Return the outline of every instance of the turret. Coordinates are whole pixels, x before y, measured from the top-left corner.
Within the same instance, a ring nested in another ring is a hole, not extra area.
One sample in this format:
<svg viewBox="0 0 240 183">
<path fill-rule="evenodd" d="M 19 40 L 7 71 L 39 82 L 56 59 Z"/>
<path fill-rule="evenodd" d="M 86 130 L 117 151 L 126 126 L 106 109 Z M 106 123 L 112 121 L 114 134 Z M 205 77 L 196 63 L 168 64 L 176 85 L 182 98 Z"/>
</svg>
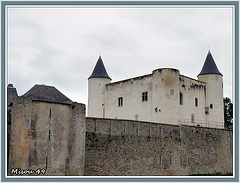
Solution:
<svg viewBox="0 0 240 183">
<path fill-rule="evenodd" d="M 93 71 L 91 75 L 88 79 L 88 117 L 95 117 L 104 118 L 105 116 L 105 111 L 104 100 L 105 98 L 104 93 L 105 89 L 105 85 L 111 82 L 111 79 L 107 73 L 101 57 L 100 55 Z"/>
<path fill-rule="evenodd" d="M 179 70 L 171 68 L 160 68 L 162 69 L 157 69 L 153 71 L 152 80 L 152 103 L 151 101 L 152 109 L 152 113 L 151 115 L 152 121 L 156 122 L 167 123 L 178 125 L 179 113 L 179 98 L 178 100 L 179 94 L 179 74 L 180 74 Z"/>
<path fill-rule="evenodd" d="M 223 76 L 218 69 L 210 51 L 209 51 L 202 69 L 198 76 L 198 80 L 202 81 L 206 83 L 206 102 L 205 100 L 206 107 L 205 105 L 206 121 L 208 122 L 212 125 L 215 125 L 212 127 L 220 128 L 224 128 L 224 121 L 223 100 Z"/>
</svg>

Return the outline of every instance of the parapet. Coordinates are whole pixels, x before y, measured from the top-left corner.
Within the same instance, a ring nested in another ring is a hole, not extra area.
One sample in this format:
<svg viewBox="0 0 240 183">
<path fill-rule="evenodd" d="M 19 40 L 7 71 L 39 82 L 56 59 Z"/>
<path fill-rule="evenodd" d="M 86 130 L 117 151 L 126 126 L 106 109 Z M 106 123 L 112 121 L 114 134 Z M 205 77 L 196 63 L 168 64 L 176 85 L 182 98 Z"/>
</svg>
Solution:
<svg viewBox="0 0 240 183">
<path fill-rule="evenodd" d="M 161 72 L 168 71 L 179 74 L 181 72 L 177 69 L 173 68 L 158 68 L 160 69 L 156 69 L 152 71 L 153 75 L 155 72 L 163 73 Z"/>
</svg>

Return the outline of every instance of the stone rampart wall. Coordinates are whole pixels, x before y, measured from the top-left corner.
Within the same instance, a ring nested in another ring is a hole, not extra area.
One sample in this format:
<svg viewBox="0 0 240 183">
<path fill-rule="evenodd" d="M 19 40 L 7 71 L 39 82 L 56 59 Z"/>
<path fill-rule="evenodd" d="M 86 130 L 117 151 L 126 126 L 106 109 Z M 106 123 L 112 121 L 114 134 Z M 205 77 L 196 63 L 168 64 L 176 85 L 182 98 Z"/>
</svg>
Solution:
<svg viewBox="0 0 240 183">
<path fill-rule="evenodd" d="M 220 129 L 215 129 L 198 127 L 178 126 L 154 123 L 125 120 L 108 119 L 90 118 L 86 118 L 86 135 L 85 168 L 85 175 L 143 175 L 147 176 L 158 175 L 186 175 L 195 174 L 214 173 L 218 172 L 225 173 L 233 172 L 233 162 L 232 131 Z"/>
</svg>

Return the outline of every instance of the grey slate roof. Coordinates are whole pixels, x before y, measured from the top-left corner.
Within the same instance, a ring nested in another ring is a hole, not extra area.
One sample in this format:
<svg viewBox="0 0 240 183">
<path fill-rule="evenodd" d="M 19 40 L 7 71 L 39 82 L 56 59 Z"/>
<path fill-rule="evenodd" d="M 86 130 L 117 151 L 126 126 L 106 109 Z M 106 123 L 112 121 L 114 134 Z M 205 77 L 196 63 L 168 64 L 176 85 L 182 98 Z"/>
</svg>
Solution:
<svg viewBox="0 0 240 183">
<path fill-rule="evenodd" d="M 8 106 L 12 104 L 13 102 L 13 98 L 17 96 L 18 96 L 16 88 L 12 87 L 9 87 L 8 85 L 7 90 L 7 104 Z"/>
<path fill-rule="evenodd" d="M 217 74 L 222 75 L 218 69 L 214 60 L 210 52 L 211 51 L 209 51 L 204 64 L 202 69 L 198 76 L 200 75 L 211 74 Z"/>
<path fill-rule="evenodd" d="M 93 78 L 107 78 L 111 79 L 107 73 L 107 72 L 103 63 L 101 56 L 99 56 L 99 58 L 91 75 L 88 79 Z"/>
<path fill-rule="evenodd" d="M 54 87 L 53 86 L 39 85 L 35 85 L 27 92 L 22 96 L 27 96 L 33 98 L 31 99 L 35 101 L 48 102 L 52 103 L 67 104 L 72 104 L 72 101 L 63 94 L 58 90 Z"/>
</svg>

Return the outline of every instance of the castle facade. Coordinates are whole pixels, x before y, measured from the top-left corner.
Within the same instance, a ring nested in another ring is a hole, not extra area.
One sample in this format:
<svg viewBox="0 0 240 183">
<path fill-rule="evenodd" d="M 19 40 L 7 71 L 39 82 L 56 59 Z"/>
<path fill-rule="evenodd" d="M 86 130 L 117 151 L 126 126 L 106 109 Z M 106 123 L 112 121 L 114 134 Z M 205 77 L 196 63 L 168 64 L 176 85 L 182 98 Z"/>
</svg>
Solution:
<svg viewBox="0 0 240 183">
<path fill-rule="evenodd" d="M 198 76 L 198 80 L 185 76 L 180 74 L 179 70 L 170 68 L 163 68 L 155 70 L 150 74 L 115 82 L 111 82 L 111 79 L 107 73 L 101 57 L 100 56 L 95 67 L 91 75 L 88 79 L 88 117 L 122 119 L 126 119 L 140 121 L 145 121 L 178 125 L 183 124 L 193 126 L 198 126 L 218 128 L 224 128 L 223 94 L 223 76 L 218 69 L 210 51 L 209 51 L 202 69 Z"/>
</svg>

